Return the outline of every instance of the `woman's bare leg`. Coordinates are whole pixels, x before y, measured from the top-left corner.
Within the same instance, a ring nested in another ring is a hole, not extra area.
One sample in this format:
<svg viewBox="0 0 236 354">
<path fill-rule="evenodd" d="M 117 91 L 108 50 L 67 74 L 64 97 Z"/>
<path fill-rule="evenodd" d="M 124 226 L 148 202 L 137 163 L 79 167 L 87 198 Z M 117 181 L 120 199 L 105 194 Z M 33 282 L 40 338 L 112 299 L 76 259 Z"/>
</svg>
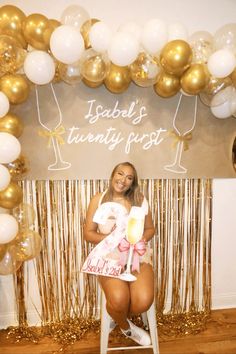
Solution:
<svg viewBox="0 0 236 354">
<path fill-rule="evenodd" d="M 151 265 L 143 262 L 140 266 L 140 273 L 135 272 L 135 276 L 138 277 L 136 281 L 130 283 L 130 314 L 140 314 L 147 311 L 153 303 L 154 297 L 154 274 L 153 269 Z"/>
<path fill-rule="evenodd" d="M 127 317 L 130 310 L 130 292 L 128 283 L 119 279 L 102 276 L 99 276 L 99 282 L 105 294 L 107 311 L 109 314 L 120 327 L 125 330 L 129 328 L 129 324 L 127 320 Z"/>
</svg>

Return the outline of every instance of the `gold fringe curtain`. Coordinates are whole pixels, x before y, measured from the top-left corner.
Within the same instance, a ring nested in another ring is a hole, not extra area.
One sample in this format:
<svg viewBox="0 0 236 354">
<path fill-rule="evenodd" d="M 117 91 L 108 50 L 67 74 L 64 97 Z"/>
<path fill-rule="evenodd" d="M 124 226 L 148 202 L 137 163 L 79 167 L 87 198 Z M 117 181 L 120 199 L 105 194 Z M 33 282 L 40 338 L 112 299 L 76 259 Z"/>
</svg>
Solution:
<svg viewBox="0 0 236 354">
<path fill-rule="evenodd" d="M 156 235 L 153 240 L 154 257 L 154 267 L 156 278 L 156 298 L 158 322 L 161 327 L 169 326 L 173 329 L 177 325 L 180 333 L 187 333 L 190 327 L 195 328 L 197 323 L 201 322 L 210 311 L 211 301 L 211 180 L 206 179 L 150 180 L 140 180 L 141 189 L 148 199 L 156 229 Z M 81 266 L 91 247 L 83 241 L 83 235 L 82 230 L 89 201 L 94 194 L 105 189 L 108 184 L 108 180 L 89 180 L 83 181 L 68 180 L 64 181 L 23 181 L 22 185 L 25 197 L 25 201 L 33 205 L 37 215 L 35 227 L 42 237 L 43 247 L 41 254 L 35 261 L 35 268 L 40 297 L 41 307 L 38 311 L 41 319 L 42 326 L 52 323 L 57 323 L 69 318 L 76 318 L 99 319 L 100 291 L 95 276 L 80 273 Z M 21 277 L 24 281 L 25 294 L 22 294 L 22 284 L 16 281 L 16 286 L 21 286 L 21 291 L 16 291 L 16 302 L 22 304 L 22 296 L 26 297 L 30 286 L 27 282 L 27 277 Z M 23 311 L 23 306 L 18 306 L 18 311 Z M 26 319 L 22 313 L 17 317 Z M 180 330 L 180 321 L 185 328 Z M 17 277 L 24 271 L 23 266 Z M 24 270 L 27 274 L 27 263 Z M 169 320 L 164 321 L 163 316 Z M 24 311 L 27 312 L 26 304 Z"/>
</svg>

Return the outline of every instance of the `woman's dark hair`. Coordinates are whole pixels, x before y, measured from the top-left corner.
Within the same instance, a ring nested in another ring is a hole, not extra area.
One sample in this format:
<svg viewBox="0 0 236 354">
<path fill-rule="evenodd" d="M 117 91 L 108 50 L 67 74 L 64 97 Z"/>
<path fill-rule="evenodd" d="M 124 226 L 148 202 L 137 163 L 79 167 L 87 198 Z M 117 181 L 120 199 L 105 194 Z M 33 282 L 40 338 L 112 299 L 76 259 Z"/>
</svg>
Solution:
<svg viewBox="0 0 236 354">
<path fill-rule="evenodd" d="M 138 182 L 138 177 L 137 172 L 134 166 L 134 165 L 129 162 L 122 162 L 115 166 L 112 172 L 110 177 L 110 181 L 108 189 L 103 198 L 102 202 L 112 201 L 113 197 L 113 191 L 112 184 L 111 182 L 117 170 L 120 166 L 126 166 L 130 167 L 133 171 L 133 181 L 130 187 L 125 193 L 125 197 L 130 201 L 131 205 L 141 206 L 143 200 L 143 196 L 140 190 Z"/>
</svg>

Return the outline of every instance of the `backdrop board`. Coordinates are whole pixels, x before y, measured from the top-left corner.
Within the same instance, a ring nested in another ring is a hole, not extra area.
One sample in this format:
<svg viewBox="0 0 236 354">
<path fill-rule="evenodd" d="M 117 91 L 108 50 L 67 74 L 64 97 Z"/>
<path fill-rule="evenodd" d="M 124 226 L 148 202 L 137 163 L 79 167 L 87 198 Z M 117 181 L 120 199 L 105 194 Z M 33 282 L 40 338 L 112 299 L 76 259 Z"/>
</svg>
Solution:
<svg viewBox="0 0 236 354">
<path fill-rule="evenodd" d="M 20 138 L 23 154 L 29 159 L 30 169 L 27 179 L 92 179 L 108 178 L 114 165 L 122 161 L 130 161 L 136 165 L 140 178 L 218 178 L 235 177 L 235 173 L 232 163 L 232 147 L 236 132 L 236 119 L 232 117 L 227 119 L 218 119 L 212 115 L 209 108 L 201 102 L 198 96 L 190 96 L 184 95 L 180 92 L 172 98 L 165 99 L 157 96 L 152 88 L 141 88 L 132 83 L 127 91 L 121 94 L 114 94 L 110 92 L 103 86 L 94 89 L 86 86 L 82 82 L 73 86 L 60 83 L 37 86 L 31 90 L 30 98 L 22 105 L 15 106 L 14 111 L 23 118 L 25 126 L 24 132 Z"/>
</svg>

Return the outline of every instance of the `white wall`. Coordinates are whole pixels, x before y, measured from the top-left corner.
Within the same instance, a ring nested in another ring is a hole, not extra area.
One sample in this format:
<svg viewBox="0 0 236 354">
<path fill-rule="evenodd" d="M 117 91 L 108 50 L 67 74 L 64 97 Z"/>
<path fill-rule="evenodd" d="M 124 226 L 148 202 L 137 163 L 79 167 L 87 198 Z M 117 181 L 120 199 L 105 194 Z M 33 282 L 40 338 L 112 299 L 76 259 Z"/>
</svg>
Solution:
<svg viewBox="0 0 236 354">
<path fill-rule="evenodd" d="M 121 23 L 133 20 L 142 26 L 149 19 L 156 17 L 164 20 L 169 23 L 174 22 L 180 22 L 185 25 L 190 34 L 201 29 L 213 33 L 219 28 L 228 23 L 235 22 L 236 4 L 236 0 L 200 0 L 196 1 L 188 0 L 161 0 L 147 0 L 143 1 L 131 0 L 83 0 L 77 1 L 57 0 L 53 1 L 43 0 L 13 0 L 11 1 L 0 1 L 0 5 L 10 4 L 18 6 L 21 9 L 28 15 L 32 13 L 39 13 L 43 14 L 49 18 L 59 19 L 63 10 L 68 6 L 72 4 L 78 4 L 82 6 L 89 12 L 90 16 L 104 21 L 114 29 L 118 28 Z M 212 255 L 212 282 L 213 308 L 217 308 L 236 307 L 236 278 L 235 274 L 236 266 L 236 220 L 235 216 L 236 194 L 236 179 L 214 180 L 213 186 Z M 14 293 L 12 283 L 12 276 L 0 277 L 0 329 L 7 326 L 17 324 L 15 315 L 14 300 Z M 31 296 L 35 304 L 38 300 L 36 282 L 34 278 L 32 265 Z M 32 306 L 29 323 L 34 324 L 41 323 Z"/>
<path fill-rule="evenodd" d="M 214 308 L 236 307 L 236 217 L 236 179 L 215 179 L 213 185 L 213 205 L 212 236 L 212 300 Z"/>
</svg>

